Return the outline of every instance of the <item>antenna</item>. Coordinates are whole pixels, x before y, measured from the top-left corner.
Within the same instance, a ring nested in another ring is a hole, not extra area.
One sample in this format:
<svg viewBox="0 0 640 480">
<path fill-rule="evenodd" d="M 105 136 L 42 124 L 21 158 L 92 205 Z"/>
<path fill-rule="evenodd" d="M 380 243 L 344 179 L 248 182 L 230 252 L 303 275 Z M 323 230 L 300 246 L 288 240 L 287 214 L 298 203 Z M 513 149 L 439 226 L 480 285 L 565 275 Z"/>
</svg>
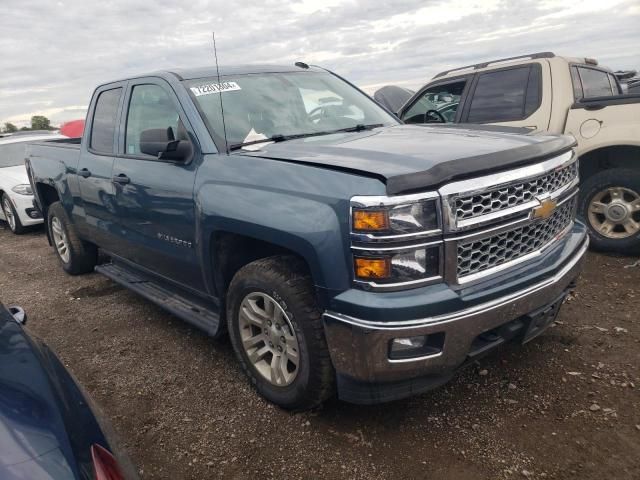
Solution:
<svg viewBox="0 0 640 480">
<path fill-rule="evenodd" d="M 222 119 L 224 138 L 224 143 L 227 156 L 230 152 L 227 137 L 225 118 L 223 105 L 222 92 L 223 94 L 222 87 L 219 69 L 217 52 L 215 36 L 215 32 L 212 32 L 214 55 L 216 64 L 216 68 L 218 84 L 220 103 Z"/>
</svg>

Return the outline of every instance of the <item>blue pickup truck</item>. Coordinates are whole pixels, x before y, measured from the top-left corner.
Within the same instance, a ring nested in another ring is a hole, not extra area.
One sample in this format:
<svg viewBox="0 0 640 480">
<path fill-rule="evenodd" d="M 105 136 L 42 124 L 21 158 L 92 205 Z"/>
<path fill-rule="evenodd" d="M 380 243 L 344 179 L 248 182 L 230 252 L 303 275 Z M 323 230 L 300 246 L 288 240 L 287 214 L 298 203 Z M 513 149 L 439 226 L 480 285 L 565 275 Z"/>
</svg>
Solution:
<svg viewBox="0 0 640 480">
<path fill-rule="evenodd" d="M 363 404 L 388 401 L 423 392 L 448 381 L 459 368 L 507 341 L 527 342 L 552 322 L 567 292 L 574 286 L 588 242 L 584 225 L 575 220 L 578 172 L 572 137 L 525 135 L 519 130 L 456 125 L 428 126 L 406 125 L 343 78 L 322 68 L 299 65 L 234 67 L 166 71 L 99 85 L 92 97 L 83 138 L 30 144 L 26 163 L 37 204 L 46 219 L 46 232 L 63 268 L 70 274 L 98 271 L 216 337 L 228 334 L 244 371 L 260 393 L 285 409 L 312 408 L 336 393 L 342 400 Z"/>
</svg>

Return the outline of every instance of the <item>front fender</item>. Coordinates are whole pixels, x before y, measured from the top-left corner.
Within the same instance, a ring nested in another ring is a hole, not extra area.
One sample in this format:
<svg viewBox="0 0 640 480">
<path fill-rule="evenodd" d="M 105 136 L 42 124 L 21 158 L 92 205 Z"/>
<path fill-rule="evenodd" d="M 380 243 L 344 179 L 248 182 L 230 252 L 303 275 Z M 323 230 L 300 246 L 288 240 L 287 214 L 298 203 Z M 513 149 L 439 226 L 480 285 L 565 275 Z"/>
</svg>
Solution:
<svg viewBox="0 0 640 480">
<path fill-rule="evenodd" d="M 308 265 L 316 285 L 323 288 L 342 290 L 348 288 L 351 276 L 351 271 L 344 242 L 346 225 L 346 213 L 342 219 L 336 210 L 349 211 L 345 201 L 332 205 L 319 200 L 283 192 L 217 184 L 206 186 L 200 190 L 196 204 L 201 208 L 199 214 L 203 240 L 200 254 L 206 265 L 213 265 L 211 240 L 217 232 L 233 233 L 260 240 L 288 250 L 302 257 Z M 215 203 L 210 204 L 203 199 L 215 199 Z"/>
</svg>

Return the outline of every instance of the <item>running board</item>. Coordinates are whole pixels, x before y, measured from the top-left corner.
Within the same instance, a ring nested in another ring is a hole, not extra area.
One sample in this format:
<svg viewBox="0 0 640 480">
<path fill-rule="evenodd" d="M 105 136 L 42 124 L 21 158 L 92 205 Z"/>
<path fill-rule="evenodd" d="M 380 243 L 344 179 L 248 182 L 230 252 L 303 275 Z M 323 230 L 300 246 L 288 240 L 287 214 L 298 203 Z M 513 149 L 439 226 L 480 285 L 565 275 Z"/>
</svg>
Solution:
<svg viewBox="0 0 640 480">
<path fill-rule="evenodd" d="M 214 335 L 218 332 L 220 319 L 218 313 L 209 305 L 185 293 L 177 293 L 175 288 L 166 287 L 136 271 L 117 263 L 108 263 L 94 267 L 95 271 L 99 272 L 115 282 L 131 290 L 185 321 L 203 330 L 210 335 Z"/>
</svg>

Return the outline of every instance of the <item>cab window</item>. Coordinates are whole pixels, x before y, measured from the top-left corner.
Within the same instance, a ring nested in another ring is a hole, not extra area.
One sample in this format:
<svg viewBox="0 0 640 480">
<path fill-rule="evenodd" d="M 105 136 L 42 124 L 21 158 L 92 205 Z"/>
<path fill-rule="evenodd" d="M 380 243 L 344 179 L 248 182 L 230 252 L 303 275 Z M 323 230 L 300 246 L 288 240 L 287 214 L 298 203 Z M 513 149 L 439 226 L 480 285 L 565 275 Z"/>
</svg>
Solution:
<svg viewBox="0 0 640 480">
<path fill-rule="evenodd" d="M 525 119 L 539 108 L 541 101 L 541 68 L 535 64 L 489 72 L 480 74 L 471 101 L 467 121 L 472 123 L 516 121 Z"/>
<path fill-rule="evenodd" d="M 612 96 L 616 94 L 612 85 L 608 72 L 586 67 L 579 67 L 577 68 L 581 82 L 583 94 L 583 98 L 587 98 L 607 96 Z"/>
<path fill-rule="evenodd" d="M 100 93 L 97 99 L 93 119 L 90 140 L 90 148 L 100 153 L 112 154 L 114 151 L 114 138 L 116 123 L 116 117 L 122 92 L 122 88 L 107 90 Z"/>
<path fill-rule="evenodd" d="M 429 123 L 454 122 L 455 120 L 461 97 L 467 82 L 466 80 L 449 83 L 436 85 L 427 88 L 416 102 L 403 114 L 402 119 L 407 123 Z"/>
<path fill-rule="evenodd" d="M 186 133 L 180 121 L 178 112 L 171 98 L 162 87 L 152 84 L 134 85 L 131 95 L 126 126 L 125 153 L 131 155 L 141 155 L 140 144 L 141 133 L 146 130 L 159 129 L 166 131 L 171 130 L 176 140 L 186 139 Z"/>
</svg>

